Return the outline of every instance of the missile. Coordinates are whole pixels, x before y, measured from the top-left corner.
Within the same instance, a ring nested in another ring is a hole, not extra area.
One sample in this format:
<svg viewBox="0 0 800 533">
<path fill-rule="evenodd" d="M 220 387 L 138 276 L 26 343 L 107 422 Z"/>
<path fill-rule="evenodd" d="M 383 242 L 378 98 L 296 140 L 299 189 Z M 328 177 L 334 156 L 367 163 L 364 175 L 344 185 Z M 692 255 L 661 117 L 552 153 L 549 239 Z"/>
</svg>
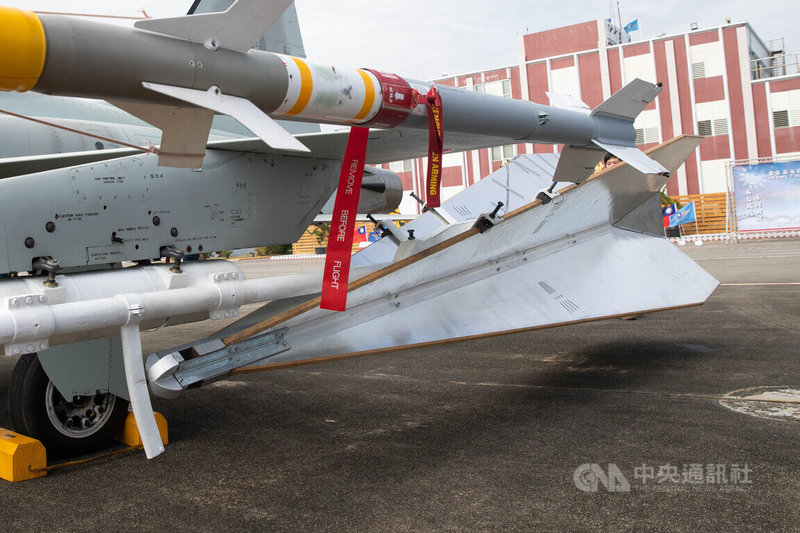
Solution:
<svg viewBox="0 0 800 533">
<path fill-rule="evenodd" d="M 0 63 L 0 91 L 35 91 L 46 94 L 104 99 L 163 130 L 158 164 L 196 169 L 201 163 L 214 113 L 231 115 L 273 149 L 300 152 L 309 151 L 302 143 L 277 123 L 275 119 L 370 127 L 428 129 L 427 109 L 418 96 L 427 94 L 434 84 L 372 69 L 313 64 L 302 58 L 250 49 L 252 43 L 286 10 L 292 0 L 270 2 L 239 0 L 224 12 L 137 21 L 131 28 L 67 16 L 42 14 L 6 7 L 0 8 L 0 38 L 4 51 Z M 635 148 L 633 120 L 659 94 L 661 86 L 637 79 L 593 110 L 580 105 L 549 106 L 435 84 L 442 99 L 446 149 L 448 133 L 474 136 L 479 146 L 529 142 L 565 145 L 554 180 L 579 182 L 589 175 L 605 149 L 645 173 L 665 173 L 666 169 Z"/>
</svg>

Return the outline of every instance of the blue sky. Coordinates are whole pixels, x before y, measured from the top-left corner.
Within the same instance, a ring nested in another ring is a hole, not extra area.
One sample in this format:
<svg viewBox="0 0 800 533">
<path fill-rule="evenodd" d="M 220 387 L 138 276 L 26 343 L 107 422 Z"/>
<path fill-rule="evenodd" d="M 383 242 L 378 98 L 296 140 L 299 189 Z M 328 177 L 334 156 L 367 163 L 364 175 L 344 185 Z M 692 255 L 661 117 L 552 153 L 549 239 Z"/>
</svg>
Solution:
<svg viewBox="0 0 800 533">
<path fill-rule="evenodd" d="M 309 58 L 316 62 L 375 68 L 413 77 L 428 79 L 440 77 L 444 73 L 457 74 L 517 63 L 519 55 L 519 35 L 610 16 L 612 3 L 607 0 L 576 0 L 568 2 L 533 2 L 529 0 L 432 0 L 425 2 L 389 0 L 295 0 Z M 767 3 L 748 0 L 714 0 L 703 2 L 693 0 L 621 1 L 620 8 L 623 24 L 639 18 L 641 33 L 633 33 L 634 40 L 687 31 L 691 22 L 697 22 L 701 28 L 720 26 L 729 17 L 735 22 L 748 21 L 763 40 L 784 37 L 787 51 L 800 53 L 800 33 L 795 29 L 800 16 L 800 4 L 794 0 L 771 0 Z M 119 0 L 112 2 L 97 0 L 0 0 L 2 4 L 38 10 L 134 15 L 143 8 L 152 16 L 172 16 L 185 13 L 191 4 L 191 0 Z"/>
</svg>

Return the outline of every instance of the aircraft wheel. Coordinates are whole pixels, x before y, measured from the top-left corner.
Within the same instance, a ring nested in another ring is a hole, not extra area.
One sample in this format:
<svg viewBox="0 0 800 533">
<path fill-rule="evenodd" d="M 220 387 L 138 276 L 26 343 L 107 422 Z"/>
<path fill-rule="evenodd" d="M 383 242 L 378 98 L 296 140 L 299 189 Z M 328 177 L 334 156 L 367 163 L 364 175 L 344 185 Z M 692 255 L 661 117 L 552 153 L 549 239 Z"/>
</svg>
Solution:
<svg viewBox="0 0 800 533">
<path fill-rule="evenodd" d="M 69 400 L 63 397 L 46 375 L 37 357 L 35 353 L 22 355 L 17 362 L 12 374 L 8 402 L 11 419 L 15 431 L 40 440 L 46 448 L 48 457 L 66 457 L 90 453 L 110 445 L 116 432 L 120 429 L 128 412 L 128 401 L 109 393 L 74 397 Z"/>
</svg>

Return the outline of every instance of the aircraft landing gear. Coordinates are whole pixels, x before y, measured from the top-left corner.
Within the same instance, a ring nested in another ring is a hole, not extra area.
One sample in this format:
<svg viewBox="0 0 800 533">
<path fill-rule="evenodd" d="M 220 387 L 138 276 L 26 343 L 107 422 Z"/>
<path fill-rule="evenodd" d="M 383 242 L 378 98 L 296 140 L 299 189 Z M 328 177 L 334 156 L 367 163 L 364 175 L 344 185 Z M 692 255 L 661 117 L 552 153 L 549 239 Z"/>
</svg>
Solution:
<svg viewBox="0 0 800 533">
<path fill-rule="evenodd" d="M 101 449 L 110 445 L 116 432 L 120 429 L 128 412 L 128 401 L 109 393 L 99 393 L 93 396 L 78 396 L 68 399 L 64 398 L 46 375 L 35 352 L 21 356 L 17 362 L 10 381 L 8 403 L 11 418 L 15 431 L 40 440 L 47 450 L 48 457 L 65 457 L 85 454 Z"/>
</svg>

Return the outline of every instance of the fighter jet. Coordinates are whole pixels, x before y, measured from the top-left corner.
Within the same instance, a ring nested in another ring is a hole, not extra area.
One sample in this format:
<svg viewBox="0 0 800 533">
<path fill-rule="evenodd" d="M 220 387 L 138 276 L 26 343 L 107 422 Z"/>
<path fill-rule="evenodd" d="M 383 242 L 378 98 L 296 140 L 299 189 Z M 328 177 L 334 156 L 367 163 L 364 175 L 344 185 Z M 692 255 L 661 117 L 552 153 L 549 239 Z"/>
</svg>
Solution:
<svg viewBox="0 0 800 533">
<path fill-rule="evenodd" d="M 700 142 L 684 135 L 643 154 L 634 144 L 633 120 L 658 94 L 661 87 L 636 79 L 595 109 L 565 105 L 550 106 L 481 94 L 369 69 L 312 64 L 284 42 L 281 51 L 252 49 L 268 28 L 285 28 L 296 18 L 290 1 L 237 0 L 232 6 L 197 3 L 186 17 L 137 21 L 133 29 L 63 16 L 0 8 L 0 25 L 8 53 L 0 63 L 0 89 L 47 95 L 1 99 L 4 156 L 0 161 L 0 274 L 0 342 L 6 355 L 19 357 L 9 390 L 9 408 L 16 430 L 42 440 L 52 455 L 83 453 L 106 445 L 132 407 L 148 458 L 163 452 L 149 396 L 169 398 L 230 375 L 450 341 L 701 304 L 718 283 L 662 237 L 656 193 Z M 376 167 L 352 166 L 350 160 L 375 164 L 428 155 L 437 131 L 445 152 L 524 142 L 564 144 L 561 156 L 522 156 L 475 186 L 433 208 L 401 228 L 389 220 L 376 221 L 383 237 L 352 256 L 350 276 L 325 273 L 247 280 L 235 264 L 227 261 L 181 262 L 184 253 L 295 242 L 346 177 L 358 174 L 358 213 L 385 213 L 398 205 L 402 188 L 396 175 Z M 143 356 L 139 331 L 199 320 L 237 317 L 242 305 L 265 302 L 265 306 L 205 339 Z M 347 298 L 343 313 L 323 308 L 325 294 L 334 284 Z M 298 132 L 281 120 L 303 125 L 322 123 L 346 126 L 351 130 Z M 607 150 L 625 163 L 596 174 L 593 167 Z M 357 157 L 349 155 L 354 130 L 365 132 L 365 152 Z M 42 117 L 38 108 L 59 108 L 60 116 Z M 73 97 L 103 99 L 114 106 L 77 100 Z M 174 260 L 171 265 L 152 264 L 164 256 Z"/>
</svg>

